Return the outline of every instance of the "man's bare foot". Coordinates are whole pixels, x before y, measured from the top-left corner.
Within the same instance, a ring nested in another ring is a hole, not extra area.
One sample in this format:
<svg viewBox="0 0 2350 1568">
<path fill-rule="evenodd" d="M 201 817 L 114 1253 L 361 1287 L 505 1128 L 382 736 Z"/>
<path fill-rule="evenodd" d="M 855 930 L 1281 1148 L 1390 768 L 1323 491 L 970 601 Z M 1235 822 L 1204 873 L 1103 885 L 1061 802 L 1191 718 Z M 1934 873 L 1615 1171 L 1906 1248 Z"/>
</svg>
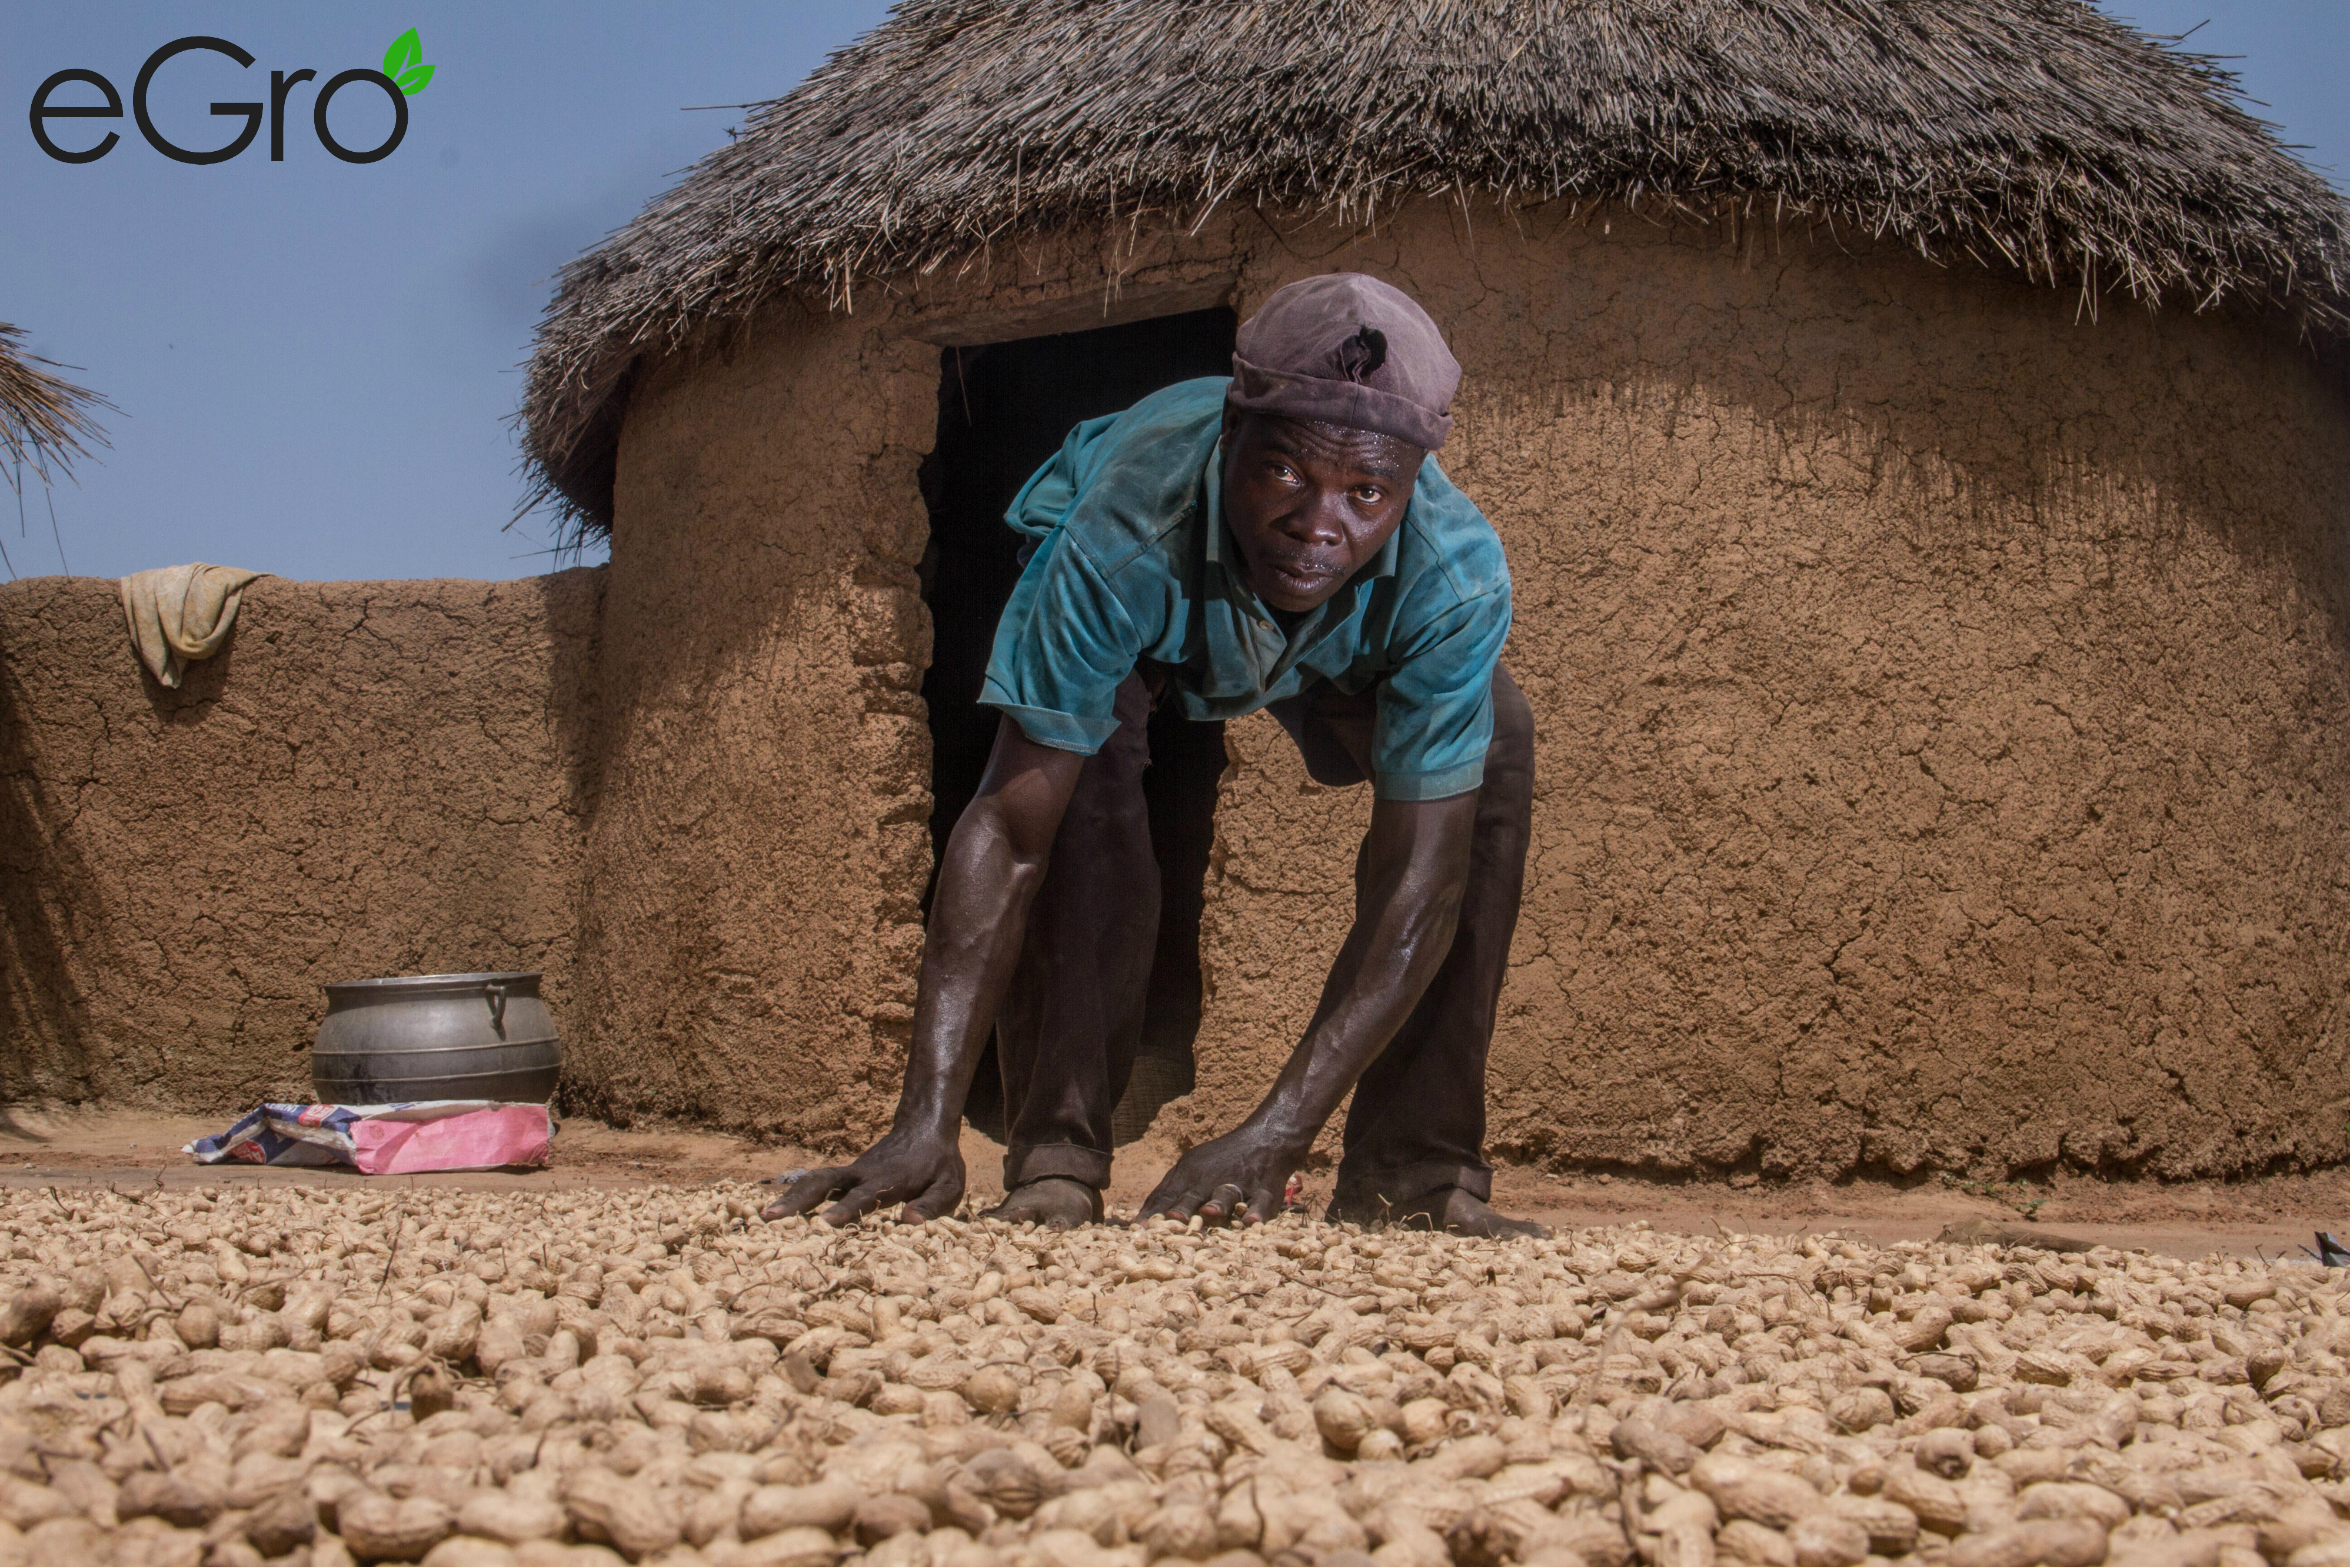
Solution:
<svg viewBox="0 0 2350 1568">
<path fill-rule="evenodd" d="M 1493 1239 L 1523 1236 L 1547 1240 L 1553 1233 L 1550 1228 L 1534 1221 L 1512 1219 L 1499 1213 L 1476 1196 L 1456 1187 L 1440 1189 L 1404 1205 L 1341 1206 L 1334 1200 L 1326 1217 L 1333 1222 L 1385 1223 L 1405 1229 L 1439 1230 L 1456 1234 Z"/>
<path fill-rule="evenodd" d="M 985 1217 L 1013 1222 L 1032 1221 L 1057 1230 L 1101 1220 L 1104 1215 L 1100 1192 L 1082 1182 L 1070 1178 L 1048 1177 L 1027 1182 L 1014 1190 Z"/>
<path fill-rule="evenodd" d="M 1446 1190 L 1440 1228 L 1449 1233 L 1492 1238 L 1525 1237 L 1548 1240 L 1553 1234 L 1552 1229 L 1536 1221 L 1504 1217 L 1478 1197 L 1456 1188 Z"/>
</svg>

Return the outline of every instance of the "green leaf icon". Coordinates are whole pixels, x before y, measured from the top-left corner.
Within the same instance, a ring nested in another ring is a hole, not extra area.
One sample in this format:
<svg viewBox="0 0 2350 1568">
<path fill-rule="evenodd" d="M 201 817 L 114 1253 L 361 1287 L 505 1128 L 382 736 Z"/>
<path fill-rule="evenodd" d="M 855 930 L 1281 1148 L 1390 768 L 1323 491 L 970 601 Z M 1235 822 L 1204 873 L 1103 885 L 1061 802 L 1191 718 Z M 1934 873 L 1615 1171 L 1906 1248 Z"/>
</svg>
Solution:
<svg viewBox="0 0 2350 1568">
<path fill-rule="evenodd" d="M 422 53 L 418 30 L 412 27 L 395 39 L 383 57 L 383 74 L 398 81 L 403 75 L 422 62 Z M 414 88 L 403 88 L 411 92 Z"/>
<path fill-rule="evenodd" d="M 401 73 L 394 79 L 403 94 L 413 95 L 427 86 L 432 78 L 435 68 L 432 64 L 422 64 Z"/>
</svg>

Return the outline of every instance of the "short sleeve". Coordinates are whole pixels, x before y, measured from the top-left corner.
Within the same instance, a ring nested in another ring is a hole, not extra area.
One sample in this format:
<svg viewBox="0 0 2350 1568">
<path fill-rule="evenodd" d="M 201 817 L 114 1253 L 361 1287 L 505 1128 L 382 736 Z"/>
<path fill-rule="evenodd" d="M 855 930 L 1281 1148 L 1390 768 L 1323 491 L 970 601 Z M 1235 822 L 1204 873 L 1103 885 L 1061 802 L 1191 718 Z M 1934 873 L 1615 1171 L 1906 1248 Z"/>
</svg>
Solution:
<svg viewBox="0 0 2350 1568">
<path fill-rule="evenodd" d="M 1375 797 L 1382 799 L 1434 800 L 1473 791 L 1482 784 L 1484 760 L 1493 732 L 1492 681 L 1511 623 L 1510 592 L 1506 581 L 1501 587 L 1455 606 L 1420 629 L 1380 683 L 1372 753 Z"/>
<path fill-rule="evenodd" d="M 1092 472 L 1097 443 L 1118 421 L 1113 414 L 1081 422 L 1071 431 L 1059 450 L 1027 479 L 1006 510 L 1005 522 L 1016 532 L 1039 540 L 1062 524 L 1085 481 Z"/>
<path fill-rule="evenodd" d="M 1090 756 L 1116 732 L 1115 691 L 1137 663 L 1142 640 L 1126 609 L 1092 562 L 1065 530 L 1056 529 L 1043 537 L 1018 580 L 1000 620 L 979 701 L 1013 718 L 1030 740 L 1041 745 Z"/>
</svg>

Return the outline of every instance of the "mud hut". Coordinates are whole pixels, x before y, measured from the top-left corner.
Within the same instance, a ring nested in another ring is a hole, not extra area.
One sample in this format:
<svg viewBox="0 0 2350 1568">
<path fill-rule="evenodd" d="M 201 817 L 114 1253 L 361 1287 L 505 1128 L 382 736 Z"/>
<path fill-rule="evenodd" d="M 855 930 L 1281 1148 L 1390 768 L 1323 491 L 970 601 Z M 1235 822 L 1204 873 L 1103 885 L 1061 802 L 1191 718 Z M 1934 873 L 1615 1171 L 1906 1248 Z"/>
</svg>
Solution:
<svg viewBox="0 0 2350 1568">
<path fill-rule="evenodd" d="M 1491 1076 L 1497 1154 L 1659 1174 L 2241 1173 L 2344 1158 L 2350 804 L 2350 437 L 2342 200 L 2235 103 L 2224 71 L 2068 0 L 913 0 L 779 100 L 561 279 L 529 369 L 525 443 L 544 498 L 611 548 L 573 1052 L 579 1096 L 612 1110 L 681 1112 L 846 1145 L 886 1121 L 904 1054 L 934 841 L 975 776 L 977 664 L 1012 572 L 1001 503 L 1071 423 L 1180 377 L 1222 370 L 1234 323 L 1284 282 L 1340 267 L 1385 275 L 1426 302 L 1468 370 L 1445 466 L 1496 522 L 1513 562 L 1519 618 L 1507 657 L 1542 721 L 1534 857 Z M 1317 789 L 1262 714 L 1201 736 L 1154 779 L 1170 889 L 1143 1104 L 1178 1132 L 1230 1124 L 1295 1040 L 1342 931 L 1366 792 Z"/>
</svg>

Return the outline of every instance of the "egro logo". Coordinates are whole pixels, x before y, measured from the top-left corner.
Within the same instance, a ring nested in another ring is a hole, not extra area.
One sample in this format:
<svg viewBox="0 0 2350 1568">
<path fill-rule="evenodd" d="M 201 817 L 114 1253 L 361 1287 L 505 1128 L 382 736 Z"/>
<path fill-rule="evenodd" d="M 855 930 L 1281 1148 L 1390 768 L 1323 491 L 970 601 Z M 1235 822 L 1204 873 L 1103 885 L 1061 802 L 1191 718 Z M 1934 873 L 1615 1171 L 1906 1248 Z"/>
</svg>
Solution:
<svg viewBox="0 0 2350 1568">
<path fill-rule="evenodd" d="M 312 110 L 315 133 L 322 147 L 342 161 L 366 164 L 388 157 L 402 142 L 410 122 L 407 98 L 425 88 L 436 67 L 423 62 L 419 33 L 412 27 L 395 40 L 384 56 L 382 69 L 355 68 L 337 74 L 317 89 Z M 130 105 L 140 133 L 152 148 L 176 161 L 192 164 L 217 164 L 237 157 L 254 141 L 262 125 L 265 107 L 258 101 L 211 103 L 213 115 L 245 118 L 244 129 L 232 140 L 220 148 L 200 151 L 176 146 L 157 129 L 150 110 L 150 95 L 159 71 L 175 57 L 195 50 L 223 55 L 249 69 L 255 57 L 231 41 L 210 36 L 191 36 L 168 42 L 149 57 L 137 75 Z M 41 84 L 31 100 L 29 118 L 33 139 L 50 158 L 68 163 L 89 163 L 106 156 L 121 139 L 111 130 L 96 144 L 78 151 L 59 146 L 45 123 L 53 119 L 121 118 L 123 103 L 113 83 L 93 69 L 69 68 L 55 72 Z M 353 150 L 337 141 L 328 124 L 329 106 L 338 92 L 365 82 L 387 95 L 395 117 L 389 137 L 373 149 Z M 266 111 L 270 130 L 270 161 L 283 161 L 285 154 L 284 110 L 291 89 L 318 75 L 313 68 L 273 72 Z M 53 92 L 72 82 L 94 86 L 103 96 L 103 105 L 51 105 Z"/>
</svg>

